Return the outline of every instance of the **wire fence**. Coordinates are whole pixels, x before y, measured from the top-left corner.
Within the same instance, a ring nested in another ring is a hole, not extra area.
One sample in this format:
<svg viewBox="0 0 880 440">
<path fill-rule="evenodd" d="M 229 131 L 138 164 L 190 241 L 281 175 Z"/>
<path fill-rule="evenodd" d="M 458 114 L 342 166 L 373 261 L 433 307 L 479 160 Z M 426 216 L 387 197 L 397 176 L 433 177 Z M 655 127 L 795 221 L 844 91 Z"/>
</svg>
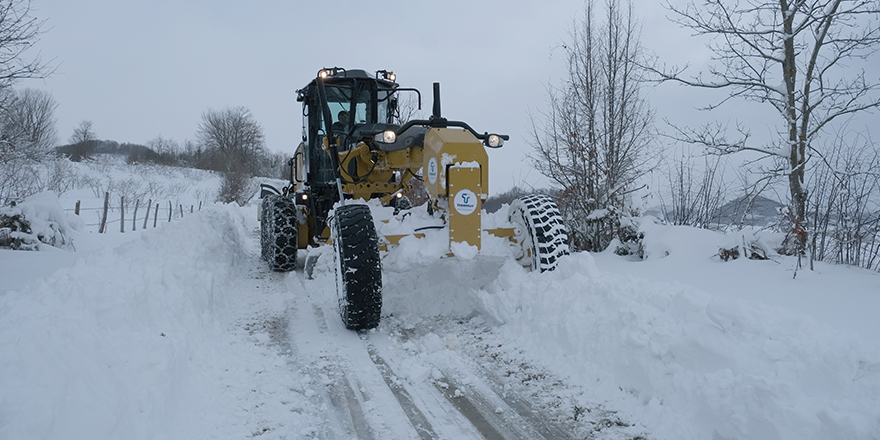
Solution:
<svg viewBox="0 0 880 440">
<path fill-rule="evenodd" d="M 98 233 L 106 233 L 112 228 L 109 226 L 118 224 L 119 232 L 135 231 L 139 228 L 146 229 L 151 226 L 155 228 L 161 223 L 182 219 L 185 215 L 194 213 L 201 210 L 203 203 L 186 207 L 182 204 L 175 205 L 171 201 L 155 202 L 150 199 L 144 204 L 139 200 L 134 201 L 133 209 L 130 202 L 127 208 L 125 198 L 120 196 L 117 204 L 111 203 L 111 198 L 108 191 L 105 195 L 103 207 L 81 207 L 81 201 L 76 201 L 76 207 L 72 209 L 65 209 L 65 211 L 72 211 L 81 218 L 86 211 L 93 211 L 97 214 L 95 223 L 87 222 L 83 225 L 87 227 L 98 227 Z"/>
</svg>

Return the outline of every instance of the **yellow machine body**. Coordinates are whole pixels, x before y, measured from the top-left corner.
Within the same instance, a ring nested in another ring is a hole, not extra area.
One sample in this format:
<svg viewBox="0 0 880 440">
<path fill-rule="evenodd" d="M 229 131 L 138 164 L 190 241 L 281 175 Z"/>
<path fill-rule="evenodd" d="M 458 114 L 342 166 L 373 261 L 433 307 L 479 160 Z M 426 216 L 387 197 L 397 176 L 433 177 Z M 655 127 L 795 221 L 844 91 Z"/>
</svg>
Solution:
<svg viewBox="0 0 880 440">
<path fill-rule="evenodd" d="M 397 192 L 407 192 L 413 189 L 408 179 L 420 175 L 431 198 L 430 203 L 435 212 L 440 212 L 449 225 L 450 243 L 462 243 L 480 248 L 483 230 L 481 222 L 481 208 L 488 196 L 488 155 L 482 142 L 467 130 L 457 128 L 428 128 L 424 138 L 424 144 L 394 151 L 372 150 L 363 142 L 348 150 L 338 151 L 340 171 L 345 182 L 342 186 L 344 192 L 353 198 L 367 200 L 378 198 L 386 205 Z M 497 236 L 513 237 L 512 227 L 486 231 Z M 397 243 L 403 235 L 383 237 L 384 248 Z M 329 230 L 322 235 L 329 236 Z"/>
</svg>

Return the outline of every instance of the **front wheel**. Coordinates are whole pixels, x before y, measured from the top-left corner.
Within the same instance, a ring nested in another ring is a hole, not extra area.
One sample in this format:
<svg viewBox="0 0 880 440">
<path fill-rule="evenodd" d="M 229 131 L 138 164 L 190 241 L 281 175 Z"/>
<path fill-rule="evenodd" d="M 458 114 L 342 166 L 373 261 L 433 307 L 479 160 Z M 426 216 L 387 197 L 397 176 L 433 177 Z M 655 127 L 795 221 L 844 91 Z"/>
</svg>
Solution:
<svg viewBox="0 0 880 440">
<path fill-rule="evenodd" d="M 379 323 L 381 314 L 382 294 L 381 263 L 375 226 L 368 205 L 346 205 L 335 208 L 331 225 L 331 236 L 334 248 L 337 291 L 339 298 L 340 314 L 347 329 L 357 330 L 375 328 Z"/>
<path fill-rule="evenodd" d="M 567 230 L 556 204 L 549 196 L 541 194 L 522 196 L 511 203 L 508 218 L 510 222 L 518 226 L 517 242 L 521 244 L 523 251 L 520 261 L 522 265 L 541 272 L 554 270 L 557 266 L 559 258 L 569 253 Z"/>
</svg>

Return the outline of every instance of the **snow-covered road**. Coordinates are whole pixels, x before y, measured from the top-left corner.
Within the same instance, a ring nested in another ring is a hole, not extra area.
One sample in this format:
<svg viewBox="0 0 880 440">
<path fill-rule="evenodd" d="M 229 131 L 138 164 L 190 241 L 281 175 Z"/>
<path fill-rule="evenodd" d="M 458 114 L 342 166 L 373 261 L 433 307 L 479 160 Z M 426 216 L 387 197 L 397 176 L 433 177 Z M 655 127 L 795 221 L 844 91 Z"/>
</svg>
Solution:
<svg viewBox="0 0 880 440">
<path fill-rule="evenodd" d="M 328 247 L 310 250 L 319 257 L 310 278 L 303 271 L 304 252 L 294 273 L 271 273 L 259 259 L 255 207 L 214 206 L 165 227 L 128 235 L 125 243 L 103 246 L 107 236 L 80 233 L 77 258 L 45 258 L 59 269 L 41 272 L 37 278 L 0 268 L 0 439 L 357 439 L 496 438 L 725 439 L 880 438 L 880 348 L 875 338 L 832 325 L 836 320 L 682 284 L 629 276 L 604 255 L 576 254 L 563 259 L 554 273 L 529 273 L 503 256 L 441 259 L 433 257 L 432 237 L 406 243 L 384 261 L 383 321 L 377 329 L 360 333 L 345 330 L 338 315 Z M 721 263 L 678 243 L 706 243 L 714 238 L 697 231 L 667 242 L 664 273 L 679 269 L 753 292 L 763 289 L 768 298 L 789 288 L 790 275 L 779 281 L 763 273 L 770 268 L 785 273 L 787 261 Z M 859 302 L 851 307 L 878 307 L 880 275 L 824 266 L 799 278 L 813 281 L 796 285 L 803 300 L 828 294 L 809 286 L 844 286 Z M 17 260 L 14 251 L 0 251 L 0 262 Z M 644 261 L 638 270 L 658 266 Z"/>
<path fill-rule="evenodd" d="M 328 248 L 311 250 L 319 258 L 311 277 L 303 272 L 305 257 L 300 255 L 297 271 L 289 274 L 271 273 L 257 262 L 255 253 L 250 286 L 241 288 L 252 292 L 281 292 L 287 307 L 281 315 L 268 314 L 264 323 L 250 328 L 262 328 L 281 355 L 286 356 L 291 374 L 299 378 L 302 389 L 295 391 L 306 397 L 312 408 L 318 408 L 307 433 L 320 439 L 554 439 L 581 438 L 589 432 L 596 438 L 634 438 L 624 433 L 630 426 L 599 405 L 585 409 L 563 402 L 558 390 L 571 389 L 547 372 L 511 355 L 478 309 L 475 294 L 483 284 L 492 282 L 504 260 L 490 258 L 467 261 L 443 260 L 410 271 L 385 273 L 386 303 L 383 322 L 377 330 L 356 332 L 345 329 L 337 311 L 335 285 L 330 265 L 333 259 Z M 282 432 L 280 425 L 271 429 L 276 434 Z"/>
<path fill-rule="evenodd" d="M 547 389 L 562 386 L 561 382 L 519 360 L 507 342 L 495 337 L 472 295 L 498 272 L 500 260 L 440 261 L 409 273 L 387 273 L 386 317 L 379 329 L 359 333 L 345 330 L 338 315 L 329 254 L 320 257 L 311 280 L 302 271 L 306 253 L 302 251 L 297 272 L 271 273 L 259 259 L 257 230 L 252 210 L 217 206 L 166 228 L 133 235 L 131 241 L 111 248 L 90 244 L 75 262 L 64 260 L 54 274 L 20 291 L 9 291 L 0 296 L 0 353 L 0 439 L 51 438 L 79 439 L 108 438 L 249 438 L 381 439 L 470 438 L 508 439 L 569 438 L 578 429 L 616 431 L 621 425 L 587 417 L 587 412 L 559 402 Z M 80 236 L 80 240 L 102 240 L 102 236 Z M 3 257 L 19 256 L 4 250 Z"/>
</svg>

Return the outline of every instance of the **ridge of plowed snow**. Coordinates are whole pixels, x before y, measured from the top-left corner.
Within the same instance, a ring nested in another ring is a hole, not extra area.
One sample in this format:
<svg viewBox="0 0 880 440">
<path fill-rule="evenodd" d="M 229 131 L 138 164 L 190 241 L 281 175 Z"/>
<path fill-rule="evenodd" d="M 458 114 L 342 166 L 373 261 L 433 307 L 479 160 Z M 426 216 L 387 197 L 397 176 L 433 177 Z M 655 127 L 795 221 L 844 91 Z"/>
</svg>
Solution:
<svg viewBox="0 0 880 440">
<path fill-rule="evenodd" d="M 258 373 L 252 363 L 261 361 L 253 346 L 241 346 L 228 332 L 228 308 L 237 307 L 235 280 L 245 276 L 242 260 L 251 258 L 252 241 L 239 208 L 214 206 L 178 222 L 142 234 L 140 238 L 84 256 L 71 267 L 60 270 L 26 290 L 0 295 L 0 354 L 0 438 L 132 438 L 206 438 L 216 426 L 217 418 L 230 409 L 230 402 L 216 398 L 239 388 L 237 375 Z M 228 429 L 234 422 L 227 419 L 223 436 L 241 438 L 252 433 Z M 252 356 L 250 363 L 235 356 Z"/>
</svg>

